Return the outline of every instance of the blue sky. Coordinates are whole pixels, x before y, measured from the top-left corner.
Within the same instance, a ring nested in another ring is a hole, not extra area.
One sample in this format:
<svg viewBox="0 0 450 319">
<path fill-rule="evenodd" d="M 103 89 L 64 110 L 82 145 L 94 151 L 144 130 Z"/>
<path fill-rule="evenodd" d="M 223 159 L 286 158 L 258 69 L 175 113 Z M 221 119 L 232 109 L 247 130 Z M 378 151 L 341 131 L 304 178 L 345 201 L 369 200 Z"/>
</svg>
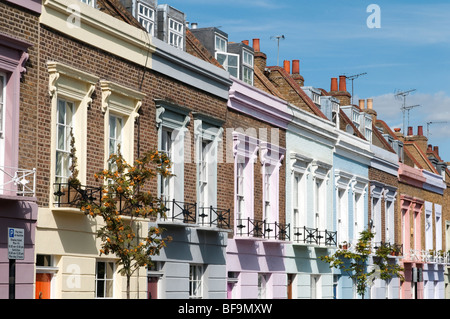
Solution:
<svg viewBox="0 0 450 319">
<path fill-rule="evenodd" d="M 426 135 L 429 129 L 429 144 L 438 145 L 444 161 L 450 161 L 450 44 L 450 1 L 386 0 L 379 1 L 347 0 L 318 0 L 314 1 L 296 0 L 230 0 L 226 1 L 204 0 L 166 0 L 168 4 L 186 13 L 188 22 L 197 22 L 200 27 L 218 27 L 229 35 L 229 40 L 236 42 L 260 38 L 261 50 L 268 55 L 268 65 L 277 65 L 277 42 L 270 37 L 284 35 L 286 39 L 280 42 L 280 61 L 300 59 L 300 72 L 305 79 L 305 85 L 318 87 L 329 90 L 331 78 L 344 74 L 348 76 L 363 73 L 368 73 L 354 81 L 354 103 L 360 98 L 373 98 L 378 117 L 393 127 L 403 127 L 402 101 L 395 98 L 395 92 L 416 89 L 406 97 L 406 106 L 421 105 L 412 109 L 409 114 L 409 124 L 417 133 L 417 126 L 422 125 Z M 380 9 L 381 28 L 369 28 L 366 21 L 373 12 L 366 12 L 370 4 L 377 4 Z M 351 83 L 346 87 L 351 91 Z"/>
</svg>

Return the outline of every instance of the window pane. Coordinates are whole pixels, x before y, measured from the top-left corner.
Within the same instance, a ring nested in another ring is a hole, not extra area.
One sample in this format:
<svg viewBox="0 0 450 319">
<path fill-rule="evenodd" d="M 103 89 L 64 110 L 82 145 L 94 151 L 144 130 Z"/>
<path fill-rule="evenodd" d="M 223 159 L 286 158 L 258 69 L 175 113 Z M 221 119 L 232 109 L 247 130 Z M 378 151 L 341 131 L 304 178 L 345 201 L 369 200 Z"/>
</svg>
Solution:
<svg viewBox="0 0 450 319">
<path fill-rule="evenodd" d="M 98 262 L 97 265 L 97 278 L 101 278 L 101 279 L 105 278 L 105 263 L 103 262 Z"/>
<path fill-rule="evenodd" d="M 65 106 L 65 102 L 61 100 L 59 100 L 58 103 L 58 123 L 61 124 L 65 124 L 65 115 L 66 111 Z"/>
<path fill-rule="evenodd" d="M 114 264 L 112 262 L 108 262 L 107 264 L 106 262 L 106 278 L 108 279 L 112 279 L 114 274 Z"/>
</svg>

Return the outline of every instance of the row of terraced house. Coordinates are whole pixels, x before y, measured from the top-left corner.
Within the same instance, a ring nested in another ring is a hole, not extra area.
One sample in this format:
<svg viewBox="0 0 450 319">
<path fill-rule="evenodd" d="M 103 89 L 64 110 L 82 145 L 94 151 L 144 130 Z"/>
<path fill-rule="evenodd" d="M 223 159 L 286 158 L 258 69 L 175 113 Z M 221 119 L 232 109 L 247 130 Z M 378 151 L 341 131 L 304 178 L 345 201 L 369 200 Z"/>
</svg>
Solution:
<svg viewBox="0 0 450 319">
<path fill-rule="evenodd" d="M 436 146 L 429 145 L 422 128 L 391 129 L 377 114 L 372 99 L 359 100 L 356 106 L 347 90 L 346 76 L 331 77 L 329 89 L 305 85 L 298 60 L 284 62 L 283 67 L 269 65 L 257 39 L 232 42 L 223 30 L 187 23 L 185 13 L 155 0 L 6 0 L 0 2 L 0 203 L 0 298 L 53 299 L 84 298 L 125 298 L 125 279 L 117 271 L 114 256 L 99 255 L 98 223 L 88 219 L 68 193 L 95 191 L 100 187 L 93 174 L 106 168 L 108 156 L 120 146 L 124 159 L 131 163 L 140 154 L 156 148 L 171 156 L 173 177 L 158 177 L 152 185 L 152 191 L 170 202 L 167 218 L 140 222 L 142 231 L 151 225 L 163 226 L 173 239 L 154 259 L 154 267 L 140 269 L 131 280 L 131 298 L 172 299 L 202 298 L 207 299 L 357 299 L 356 284 L 347 274 L 331 267 L 319 258 L 341 249 L 353 249 L 363 229 L 374 231 L 373 247 L 384 245 L 395 248 L 389 262 L 403 267 L 403 278 L 375 279 L 365 295 L 373 299 L 444 299 L 450 296 L 449 275 L 450 213 L 447 207 L 450 173 Z M 69 185 L 71 131 L 75 142 L 81 186 Z"/>
</svg>

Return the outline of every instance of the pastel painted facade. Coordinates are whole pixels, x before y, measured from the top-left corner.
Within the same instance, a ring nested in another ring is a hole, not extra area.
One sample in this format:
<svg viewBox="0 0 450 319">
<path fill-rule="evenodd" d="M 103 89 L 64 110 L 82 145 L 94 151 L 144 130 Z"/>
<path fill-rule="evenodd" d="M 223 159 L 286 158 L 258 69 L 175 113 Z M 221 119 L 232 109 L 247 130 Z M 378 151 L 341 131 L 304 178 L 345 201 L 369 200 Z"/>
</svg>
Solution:
<svg viewBox="0 0 450 319">
<path fill-rule="evenodd" d="M 158 177 L 151 190 L 166 199 L 169 209 L 168 218 L 154 221 L 139 220 L 136 224 L 138 234 L 145 235 L 149 226 L 156 224 L 166 229 L 166 234 L 174 238 L 155 260 L 155 268 L 149 269 L 141 268 L 131 279 L 131 298 L 226 298 L 226 277 L 225 255 L 227 219 L 219 225 L 218 221 L 230 208 L 218 208 L 217 158 L 230 82 L 227 72 L 150 35 L 141 26 L 137 20 L 123 12 L 122 20 L 111 15 L 110 8 L 101 1 L 96 1 L 96 7 L 74 0 L 51 0 L 44 3 L 41 19 L 41 70 L 44 80 L 40 94 L 41 116 L 50 116 L 39 128 L 41 134 L 47 136 L 41 146 L 46 156 L 40 178 L 44 181 L 38 189 L 39 203 L 39 214 L 36 238 L 37 272 L 41 275 L 35 286 L 45 288 L 47 298 L 125 298 L 125 277 L 118 274 L 114 256 L 99 256 L 100 243 L 96 236 L 96 230 L 102 220 L 89 220 L 79 209 L 69 193 L 88 192 L 96 198 L 99 187 L 93 174 L 104 169 L 114 143 L 120 143 L 123 156 L 129 163 L 145 151 L 153 149 L 168 152 L 174 163 L 173 169 L 176 176 L 169 181 Z M 78 191 L 67 185 L 68 163 L 58 159 L 68 152 L 67 144 L 61 145 L 61 134 L 69 135 L 69 128 L 73 131 L 81 187 Z M 60 46 L 70 47 L 75 55 L 65 56 L 52 48 Z M 71 16 L 71 8 L 79 9 L 79 15 Z M 188 211 L 190 218 L 184 219 L 183 214 Z M 193 152 L 183 152 L 192 148 Z"/>
<path fill-rule="evenodd" d="M 22 113 L 27 111 L 29 104 L 28 95 L 33 93 L 28 89 L 35 80 L 34 68 L 30 68 L 27 76 L 27 62 L 35 62 L 35 38 L 40 8 L 40 1 L 7 1 L 0 4 L 0 12 L 1 16 L 13 16 L 11 20 L 0 22 L 0 235 L 0 299 L 32 299 L 34 291 L 35 238 L 37 214 L 37 206 L 35 194 L 36 178 L 36 170 L 34 165 L 21 158 L 25 154 L 20 152 L 20 134 Z M 14 237 L 15 230 L 23 233 L 23 244 L 16 255 L 9 247 L 9 239 Z M 30 25 L 29 37 L 12 30 L 12 25 L 16 28 L 25 21 Z"/>
<path fill-rule="evenodd" d="M 314 298 L 332 299 L 334 292 L 334 275 L 328 264 L 320 261 L 319 256 L 331 254 L 337 246 L 337 234 L 334 222 L 333 205 L 334 192 L 333 179 L 333 151 L 338 138 L 338 133 L 334 123 L 313 115 L 291 105 L 290 109 L 293 114 L 293 119 L 287 130 L 286 144 L 288 151 L 286 159 L 286 220 L 291 226 L 291 244 L 286 246 L 286 270 L 292 283 L 291 293 L 291 299 L 306 299 Z"/>
<path fill-rule="evenodd" d="M 228 145 L 232 147 L 231 159 L 227 161 L 227 165 L 233 167 L 234 174 L 228 180 L 234 184 L 234 192 L 233 231 L 228 240 L 226 259 L 228 275 L 228 299 L 283 299 L 288 297 L 288 278 L 285 264 L 287 246 L 292 234 L 285 220 L 284 199 L 280 197 L 284 192 L 284 166 L 286 153 L 284 131 L 291 118 L 286 102 L 266 93 L 233 77 L 233 82 L 230 91 L 228 120 L 226 124 L 228 132 L 227 136 L 232 138 Z M 237 126 L 239 117 L 246 117 L 255 125 L 247 127 Z"/>
</svg>

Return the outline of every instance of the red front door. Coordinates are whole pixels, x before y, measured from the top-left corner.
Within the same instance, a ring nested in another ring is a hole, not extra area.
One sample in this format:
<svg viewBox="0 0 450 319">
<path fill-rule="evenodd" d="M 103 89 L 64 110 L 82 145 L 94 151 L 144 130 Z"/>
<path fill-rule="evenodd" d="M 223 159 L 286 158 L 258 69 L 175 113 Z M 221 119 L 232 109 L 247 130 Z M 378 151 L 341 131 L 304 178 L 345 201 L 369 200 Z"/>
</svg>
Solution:
<svg viewBox="0 0 450 319">
<path fill-rule="evenodd" d="M 36 282 L 35 299 L 50 299 L 50 289 L 51 279 L 52 275 L 47 273 L 39 273 L 37 274 L 36 275 Z"/>
</svg>

